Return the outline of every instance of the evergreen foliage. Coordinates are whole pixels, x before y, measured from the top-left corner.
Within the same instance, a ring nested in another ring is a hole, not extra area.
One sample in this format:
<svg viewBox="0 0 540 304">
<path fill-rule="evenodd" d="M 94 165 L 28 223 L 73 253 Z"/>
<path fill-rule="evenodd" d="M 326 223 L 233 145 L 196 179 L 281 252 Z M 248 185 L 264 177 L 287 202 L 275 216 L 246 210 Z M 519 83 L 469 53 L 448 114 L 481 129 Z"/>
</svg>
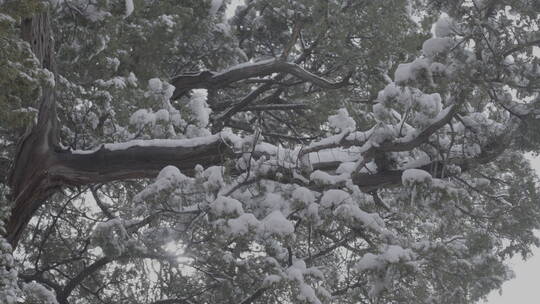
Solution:
<svg viewBox="0 0 540 304">
<path fill-rule="evenodd" d="M 527 257 L 540 242 L 532 232 L 540 227 L 538 178 L 524 155 L 539 152 L 540 78 L 540 8 L 537 0 L 426 1 L 422 0 L 248 0 L 243 3 L 225 0 L 0 0 L 0 236 L 0 303 L 85 304 L 130 303 L 476 303 L 513 276 L 505 261 L 517 254 Z M 49 70 L 31 42 L 23 40 L 23 25 L 40 14 L 49 16 L 55 53 Z M 13 223 L 26 227 L 19 236 Z"/>
</svg>

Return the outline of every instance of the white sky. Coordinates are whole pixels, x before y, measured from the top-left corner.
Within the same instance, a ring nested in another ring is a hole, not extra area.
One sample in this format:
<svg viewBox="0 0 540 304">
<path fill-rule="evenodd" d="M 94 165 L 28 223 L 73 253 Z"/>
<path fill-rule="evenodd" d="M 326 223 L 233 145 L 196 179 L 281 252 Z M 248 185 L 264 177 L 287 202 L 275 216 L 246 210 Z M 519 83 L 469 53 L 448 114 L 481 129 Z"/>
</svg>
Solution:
<svg viewBox="0 0 540 304">
<path fill-rule="evenodd" d="M 483 304 L 536 304 L 540 303 L 540 288 L 539 284 L 540 280 L 540 249 L 536 247 L 533 251 L 533 256 L 525 261 L 522 260 L 520 255 L 514 257 L 509 263 L 515 274 L 515 278 L 503 284 L 502 290 L 502 294 L 499 294 L 499 291 L 494 291 L 488 296 L 488 301 Z M 531 159 L 532 166 L 536 171 L 540 176 L 540 157 Z M 537 231 L 537 236 L 540 236 L 540 231 Z"/>
<path fill-rule="evenodd" d="M 515 256 L 509 263 L 515 274 L 515 278 L 503 284 L 502 289 L 502 295 L 498 291 L 494 291 L 488 296 L 488 301 L 483 304 L 509 304 L 513 303 L 520 304 L 536 304 L 540 303 L 540 287 L 538 283 L 540 280 L 540 248 L 534 248 L 532 257 L 525 261 L 522 260 L 520 256 Z M 531 157 L 531 164 L 540 177 L 540 156 L 536 157 Z M 540 58 L 540 47 L 533 47 L 533 55 Z M 540 231 L 536 231 L 536 235 L 540 237 Z"/>
<path fill-rule="evenodd" d="M 540 281 L 540 249 L 536 248 L 532 257 L 523 263 L 520 256 L 516 256 L 511 260 L 510 265 L 515 273 L 515 278 L 503 284 L 501 295 L 498 291 L 494 291 L 489 295 L 488 300 L 485 304 L 538 304 L 540 301 L 540 290 L 538 282 Z"/>
</svg>

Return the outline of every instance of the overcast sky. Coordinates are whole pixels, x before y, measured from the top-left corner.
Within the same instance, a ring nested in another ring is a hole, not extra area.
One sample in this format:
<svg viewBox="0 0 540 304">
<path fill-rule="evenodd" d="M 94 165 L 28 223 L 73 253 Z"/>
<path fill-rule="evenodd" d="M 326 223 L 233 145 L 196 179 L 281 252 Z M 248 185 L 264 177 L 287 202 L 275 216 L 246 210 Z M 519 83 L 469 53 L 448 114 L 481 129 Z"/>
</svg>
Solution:
<svg viewBox="0 0 540 304">
<path fill-rule="evenodd" d="M 536 248 L 533 252 L 533 256 L 526 261 L 522 261 L 521 256 L 516 256 L 510 261 L 510 265 L 515 273 L 515 278 L 503 284 L 502 293 L 501 296 L 497 290 L 491 293 L 486 304 L 536 304 L 540 303 L 540 288 L 539 284 L 540 280 L 540 249 Z M 540 176 L 540 157 L 537 157 L 531 160 L 531 164 Z M 540 231 L 537 231 L 537 235 L 540 236 Z"/>
<path fill-rule="evenodd" d="M 497 290 L 491 293 L 486 304 L 538 304 L 540 300 L 540 290 L 539 286 L 540 278 L 540 250 L 536 249 L 533 256 L 525 262 L 522 261 L 520 256 L 516 256 L 511 262 L 511 266 L 515 273 L 516 277 L 513 279 L 503 284 L 502 292 L 501 296 Z"/>
<path fill-rule="evenodd" d="M 514 279 L 503 284 L 502 291 L 502 295 L 495 291 L 491 293 L 486 304 L 510 304 L 514 303 L 519 304 L 536 304 L 540 303 L 540 288 L 539 284 L 540 280 L 540 249 L 536 247 L 533 251 L 533 256 L 526 261 L 522 261 L 521 256 L 516 256 L 511 260 L 510 265 L 516 274 Z M 536 157 L 531 159 L 532 166 L 536 171 L 539 176 L 540 174 L 540 157 Z M 533 53 L 535 56 L 540 57 L 540 47 L 533 47 Z M 537 231 L 536 235 L 540 237 L 540 231 Z"/>
</svg>

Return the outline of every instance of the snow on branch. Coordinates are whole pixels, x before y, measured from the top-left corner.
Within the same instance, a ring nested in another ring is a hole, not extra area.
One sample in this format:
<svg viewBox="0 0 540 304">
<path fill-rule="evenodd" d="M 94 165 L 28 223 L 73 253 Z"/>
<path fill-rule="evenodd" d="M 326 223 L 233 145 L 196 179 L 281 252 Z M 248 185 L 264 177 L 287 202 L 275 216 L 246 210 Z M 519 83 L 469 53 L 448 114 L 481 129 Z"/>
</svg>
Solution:
<svg viewBox="0 0 540 304">
<path fill-rule="evenodd" d="M 222 163 L 226 157 L 234 156 L 233 146 L 235 146 L 237 138 L 233 135 L 225 132 L 205 137 L 177 140 L 139 140 L 115 144 L 105 144 L 99 149 L 91 151 L 77 151 L 73 153 L 67 151 L 56 155 L 57 161 L 48 172 L 51 175 L 67 184 L 76 185 L 92 184 L 124 179 L 155 177 L 160 170 L 168 165 L 173 165 L 185 172 L 193 172 L 196 165 L 201 165 L 206 167 Z"/>
<path fill-rule="evenodd" d="M 189 90 L 197 88 L 221 88 L 238 81 L 255 77 L 261 77 L 270 75 L 276 73 L 285 73 L 290 74 L 304 81 L 310 82 L 317 86 L 327 89 L 337 89 L 349 85 L 349 76 L 338 82 L 331 82 L 304 69 L 295 63 L 291 63 L 276 59 L 269 59 L 251 63 L 251 62 L 239 64 L 219 73 L 210 71 L 205 71 L 194 74 L 187 74 L 176 76 L 171 82 L 176 88 L 173 98 L 177 98 Z"/>
</svg>

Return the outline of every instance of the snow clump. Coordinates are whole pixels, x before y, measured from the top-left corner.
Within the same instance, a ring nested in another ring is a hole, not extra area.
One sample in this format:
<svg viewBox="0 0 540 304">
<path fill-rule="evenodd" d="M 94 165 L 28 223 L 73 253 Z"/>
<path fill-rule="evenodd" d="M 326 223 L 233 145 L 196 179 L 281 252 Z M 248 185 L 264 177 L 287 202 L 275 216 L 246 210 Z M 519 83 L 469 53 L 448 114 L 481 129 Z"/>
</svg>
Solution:
<svg viewBox="0 0 540 304">
<path fill-rule="evenodd" d="M 354 131 L 356 127 L 356 122 L 350 117 L 348 112 L 346 108 L 342 108 L 337 111 L 337 114 L 329 116 L 328 121 L 329 124 L 332 128 L 337 129 L 342 132 L 350 131 Z"/>
<path fill-rule="evenodd" d="M 434 30 L 436 38 L 437 37 L 447 37 L 453 34 L 455 26 L 455 22 L 451 18 L 444 14 L 440 16 L 438 20 L 435 24 Z"/>
<path fill-rule="evenodd" d="M 402 174 L 402 184 L 405 186 L 409 186 L 417 184 L 428 184 L 432 182 L 432 178 L 431 174 L 426 171 L 419 169 L 406 169 Z"/>
<path fill-rule="evenodd" d="M 439 38 L 435 37 L 429 39 L 424 42 L 422 47 L 422 51 L 425 56 L 429 58 L 433 58 L 439 54 L 442 54 L 448 51 L 452 46 L 452 39 L 450 38 Z"/>
</svg>

